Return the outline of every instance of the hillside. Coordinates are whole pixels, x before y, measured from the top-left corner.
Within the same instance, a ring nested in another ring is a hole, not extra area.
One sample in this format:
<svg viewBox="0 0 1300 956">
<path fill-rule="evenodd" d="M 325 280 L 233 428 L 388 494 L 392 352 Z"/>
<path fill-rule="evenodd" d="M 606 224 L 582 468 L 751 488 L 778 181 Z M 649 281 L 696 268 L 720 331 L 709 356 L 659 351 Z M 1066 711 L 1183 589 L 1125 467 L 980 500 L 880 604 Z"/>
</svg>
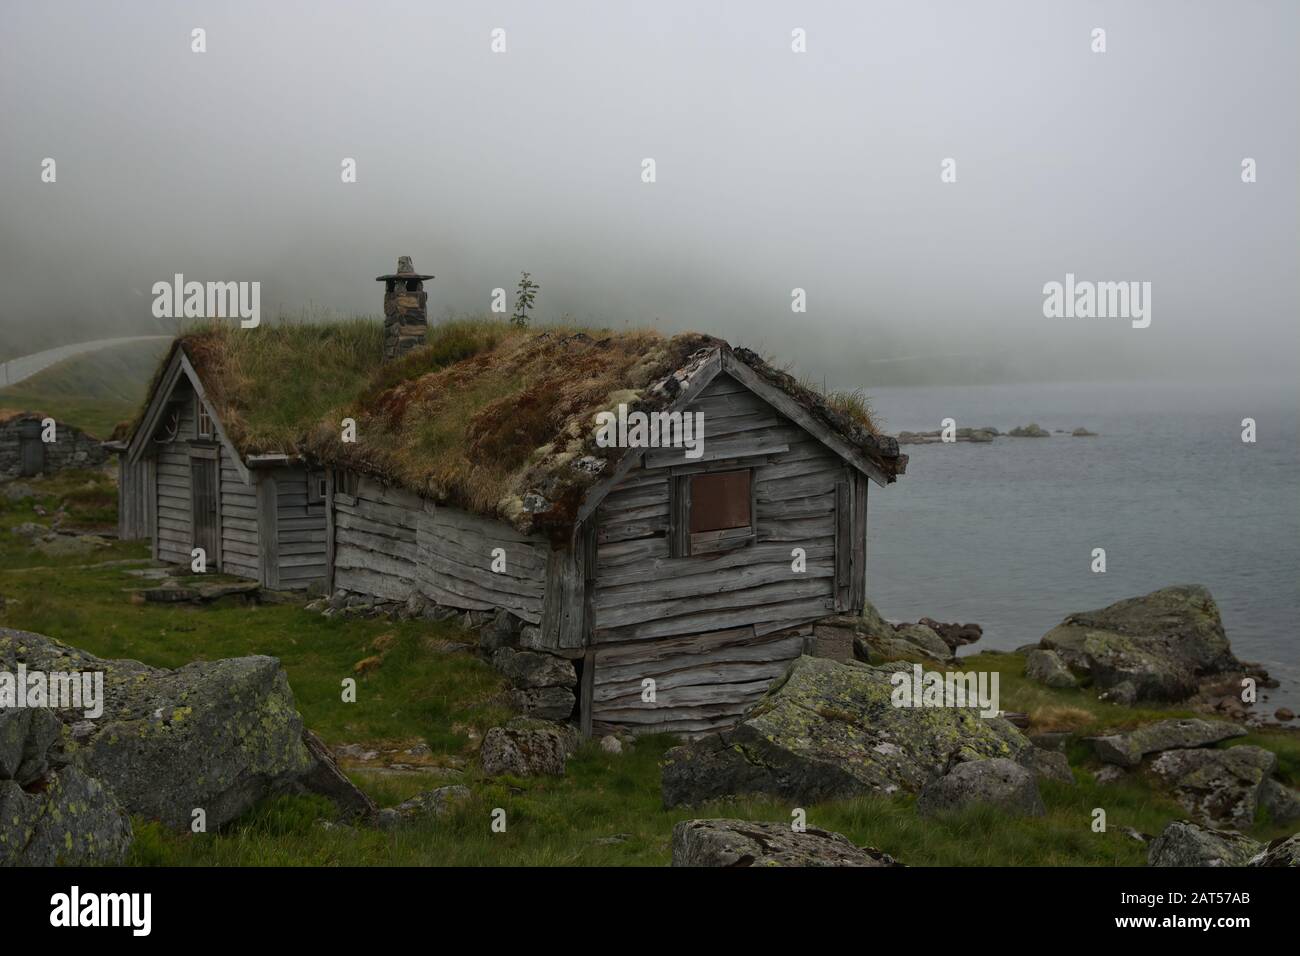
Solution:
<svg viewBox="0 0 1300 956">
<path fill-rule="evenodd" d="M 127 343 L 61 362 L 16 385 L 0 389 L 0 407 L 42 411 L 101 438 L 107 438 L 117 423 L 133 417 L 144 399 L 149 382 L 168 342 L 161 340 Z"/>
</svg>

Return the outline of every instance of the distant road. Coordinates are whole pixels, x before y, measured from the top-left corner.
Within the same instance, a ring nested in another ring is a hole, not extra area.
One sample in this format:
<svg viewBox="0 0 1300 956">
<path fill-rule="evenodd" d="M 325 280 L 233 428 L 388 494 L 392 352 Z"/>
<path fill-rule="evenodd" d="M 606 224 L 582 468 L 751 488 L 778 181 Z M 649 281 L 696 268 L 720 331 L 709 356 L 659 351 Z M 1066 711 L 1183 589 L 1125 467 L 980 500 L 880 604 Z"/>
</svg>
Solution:
<svg viewBox="0 0 1300 956">
<path fill-rule="evenodd" d="M 125 337 L 91 341 L 58 347 L 29 355 L 12 359 L 0 364 L 0 387 L 16 384 L 33 376 L 51 366 L 63 360 L 96 352 L 103 349 L 130 343 L 172 339 L 170 335 L 148 335 L 146 336 Z"/>
</svg>

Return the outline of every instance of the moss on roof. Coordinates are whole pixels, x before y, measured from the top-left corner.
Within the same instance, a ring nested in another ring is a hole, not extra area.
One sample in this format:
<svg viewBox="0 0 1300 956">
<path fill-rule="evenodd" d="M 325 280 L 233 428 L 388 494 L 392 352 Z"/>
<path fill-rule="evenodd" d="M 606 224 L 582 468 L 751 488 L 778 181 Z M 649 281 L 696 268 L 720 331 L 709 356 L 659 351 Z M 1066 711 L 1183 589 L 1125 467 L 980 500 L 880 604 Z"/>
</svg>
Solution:
<svg viewBox="0 0 1300 956">
<path fill-rule="evenodd" d="M 340 323 L 265 325 L 253 333 L 228 324 L 203 327 L 178 339 L 195 368 L 228 436 L 242 454 L 284 453 L 353 469 L 440 501 L 509 520 L 522 531 L 568 529 L 586 493 L 621 451 L 595 446 L 594 415 L 620 403 L 649 412 L 668 405 L 677 393 L 673 375 L 715 349 L 731 350 L 725 342 L 696 332 L 667 337 L 647 329 L 619 332 L 567 326 L 520 329 L 500 321 L 464 320 L 434 325 L 427 344 L 392 363 L 382 364 L 382 325 L 374 319 Z M 862 396 L 823 396 L 744 349 L 731 353 L 879 463 L 890 476 L 901 471 L 906 460 L 878 434 Z M 341 441 L 342 421 L 356 421 L 356 442 Z"/>
</svg>

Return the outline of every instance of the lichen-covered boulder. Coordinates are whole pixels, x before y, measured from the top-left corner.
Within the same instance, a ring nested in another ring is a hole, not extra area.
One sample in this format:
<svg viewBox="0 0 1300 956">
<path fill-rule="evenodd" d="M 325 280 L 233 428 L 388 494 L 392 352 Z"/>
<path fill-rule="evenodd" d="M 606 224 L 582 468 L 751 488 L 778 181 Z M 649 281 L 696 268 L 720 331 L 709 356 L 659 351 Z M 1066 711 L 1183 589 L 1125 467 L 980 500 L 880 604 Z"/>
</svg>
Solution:
<svg viewBox="0 0 1300 956">
<path fill-rule="evenodd" d="M 480 758 L 484 774 L 488 776 L 507 774 L 519 777 L 551 775 L 559 776 L 565 773 L 566 750 L 564 741 L 558 731 L 543 729 L 510 729 L 495 727 L 487 731 L 480 746 Z"/>
<path fill-rule="evenodd" d="M 666 807 L 698 803 L 730 795 L 765 794 L 805 802 L 903 790 L 915 792 L 959 762 L 994 757 L 1017 759 L 1032 744 L 1003 718 L 982 718 L 974 708 L 895 707 L 893 698 L 895 667 L 845 663 L 805 656 L 795 660 L 784 678 L 777 680 L 734 727 L 670 750 L 661 766 L 663 799 Z"/>
<path fill-rule="evenodd" d="M 1145 725 L 1131 731 L 1091 738 L 1098 758 L 1104 762 L 1127 767 L 1138 766 L 1147 754 L 1168 750 L 1197 748 L 1247 734 L 1246 729 L 1238 724 L 1225 721 L 1192 718 L 1164 720 Z"/>
<path fill-rule="evenodd" d="M 1088 674 L 1099 691 L 1119 690 L 1118 696 L 1129 701 L 1181 701 L 1195 694 L 1202 677 L 1242 668 L 1233 655 L 1217 607 L 1208 590 L 1198 584 L 1165 588 L 1144 596 L 1127 599 L 1098 610 L 1072 614 L 1041 639 L 1040 647 L 1057 652 L 1069 669 Z"/>
<path fill-rule="evenodd" d="M 672 867 L 879 867 L 902 866 L 890 856 L 872 848 L 859 848 L 841 834 L 814 827 L 795 832 L 787 823 L 754 822 L 729 819 L 699 819 L 677 822 L 672 833 Z"/>
<path fill-rule="evenodd" d="M 1242 745 L 1223 749 L 1166 750 L 1151 762 L 1150 771 L 1169 788 L 1175 799 L 1201 822 L 1222 824 L 1241 830 L 1249 829 L 1253 824 L 1263 786 L 1277 766 L 1277 756 L 1271 752 L 1257 746 Z"/>
<path fill-rule="evenodd" d="M 979 805 L 990 806 L 1013 816 L 1043 816 L 1046 812 L 1033 772 L 1005 757 L 965 762 L 957 765 L 945 775 L 929 782 L 921 791 L 916 806 L 918 813 L 926 817 Z"/>
<path fill-rule="evenodd" d="M 1282 838 L 1269 843 L 1265 849 L 1250 860 L 1247 865 L 1251 867 L 1300 867 L 1300 832 L 1287 838 Z"/>
<path fill-rule="evenodd" d="M 1163 832 L 1152 841 L 1148 853 L 1148 865 L 1164 867 L 1232 867 L 1243 866 L 1264 848 L 1260 843 L 1239 833 L 1207 827 L 1190 821 L 1177 821 L 1169 823 Z"/>
<path fill-rule="evenodd" d="M 1073 785 L 1075 781 L 1068 759 L 1065 753 L 1039 747 L 1035 745 L 1025 749 L 1017 758 L 1017 763 L 1030 770 L 1040 779 L 1046 779 Z"/>
<path fill-rule="evenodd" d="M 130 813 L 157 820 L 177 829 L 189 829 L 195 810 L 203 810 L 209 830 L 234 820 L 261 799 L 276 792 L 312 788 L 320 764 L 304 742 L 304 728 L 285 674 L 276 658 L 258 656 L 189 664 L 174 670 L 151 667 L 136 661 L 101 658 L 43 635 L 0 628 L 0 667 L 11 669 L 22 660 L 30 671 L 103 673 L 103 715 L 89 720 L 83 710 L 53 711 L 70 730 L 63 758 L 104 783 Z"/>
<path fill-rule="evenodd" d="M 551 654 L 525 650 L 521 651 L 504 646 L 493 653 L 492 663 L 516 688 L 572 687 L 576 682 L 576 671 L 571 661 Z"/>
<path fill-rule="evenodd" d="M 444 817 L 459 805 L 469 800 L 473 793 L 464 785 L 450 785 L 421 792 L 394 807 L 379 810 L 376 817 L 376 823 L 380 828 L 389 829 L 406 824 Z"/>
<path fill-rule="evenodd" d="M 0 780 L 13 780 L 24 786 L 39 778 L 48 768 L 48 756 L 52 745 L 62 737 L 63 725 L 52 712 L 44 708 L 15 707 L 0 709 Z"/>
<path fill-rule="evenodd" d="M 856 633 L 853 638 L 853 658 L 864 663 L 879 665 L 897 661 L 940 664 L 948 661 L 948 655 L 938 656 L 922 645 L 896 634 L 871 636 Z"/>
<path fill-rule="evenodd" d="M 1266 812 L 1274 824 L 1284 825 L 1300 819 L 1300 793 L 1273 779 L 1267 779 L 1261 786 L 1258 797 L 1259 806 Z"/>
<path fill-rule="evenodd" d="M 14 780 L 0 780 L 0 866 L 100 865 L 120 863 L 131 846 L 132 831 L 129 817 L 111 792 L 98 781 L 72 765 L 46 774 L 38 787 L 28 792 Z"/>
<path fill-rule="evenodd" d="M 1078 687 L 1078 682 L 1057 652 L 1043 649 L 1034 649 L 1026 652 L 1026 676 L 1031 679 L 1048 687 L 1058 689 L 1066 689 Z"/>
</svg>

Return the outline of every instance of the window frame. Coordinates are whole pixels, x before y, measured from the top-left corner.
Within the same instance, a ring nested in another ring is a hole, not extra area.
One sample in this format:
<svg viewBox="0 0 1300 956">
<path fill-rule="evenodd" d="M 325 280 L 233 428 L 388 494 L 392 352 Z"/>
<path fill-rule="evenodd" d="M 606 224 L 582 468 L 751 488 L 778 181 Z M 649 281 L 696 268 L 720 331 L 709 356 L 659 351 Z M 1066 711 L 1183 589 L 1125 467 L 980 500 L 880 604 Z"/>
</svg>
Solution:
<svg viewBox="0 0 1300 956">
<path fill-rule="evenodd" d="M 215 438 L 215 424 L 213 418 L 209 413 L 203 400 L 196 393 L 195 398 L 195 411 L 196 437 L 201 440 L 211 440 Z M 207 425 L 206 431 L 203 427 L 206 421 Z"/>
<path fill-rule="evenodd" d="M 753 545 L 757 540 L 756 465 L 737 465 L 734 461 L 711 468 L 692 468 L 673 471 L 670 475 L 670 506 L 669 533 L 670 557 L 683 557 L 718 554 Z M 734 472 L 748 473 L 749 497 L 749 525 L 734 528 L 695 532 L 690 532 L 692 513 L 692 483 L 695 478 Z"/>
<path fill-rule="evenodd" d="M 324 469 L 308 469 L 306 478 L 307 500 L 309 504 L 324 503 L 328 497 L 328 475 Z"/>
</svg>

